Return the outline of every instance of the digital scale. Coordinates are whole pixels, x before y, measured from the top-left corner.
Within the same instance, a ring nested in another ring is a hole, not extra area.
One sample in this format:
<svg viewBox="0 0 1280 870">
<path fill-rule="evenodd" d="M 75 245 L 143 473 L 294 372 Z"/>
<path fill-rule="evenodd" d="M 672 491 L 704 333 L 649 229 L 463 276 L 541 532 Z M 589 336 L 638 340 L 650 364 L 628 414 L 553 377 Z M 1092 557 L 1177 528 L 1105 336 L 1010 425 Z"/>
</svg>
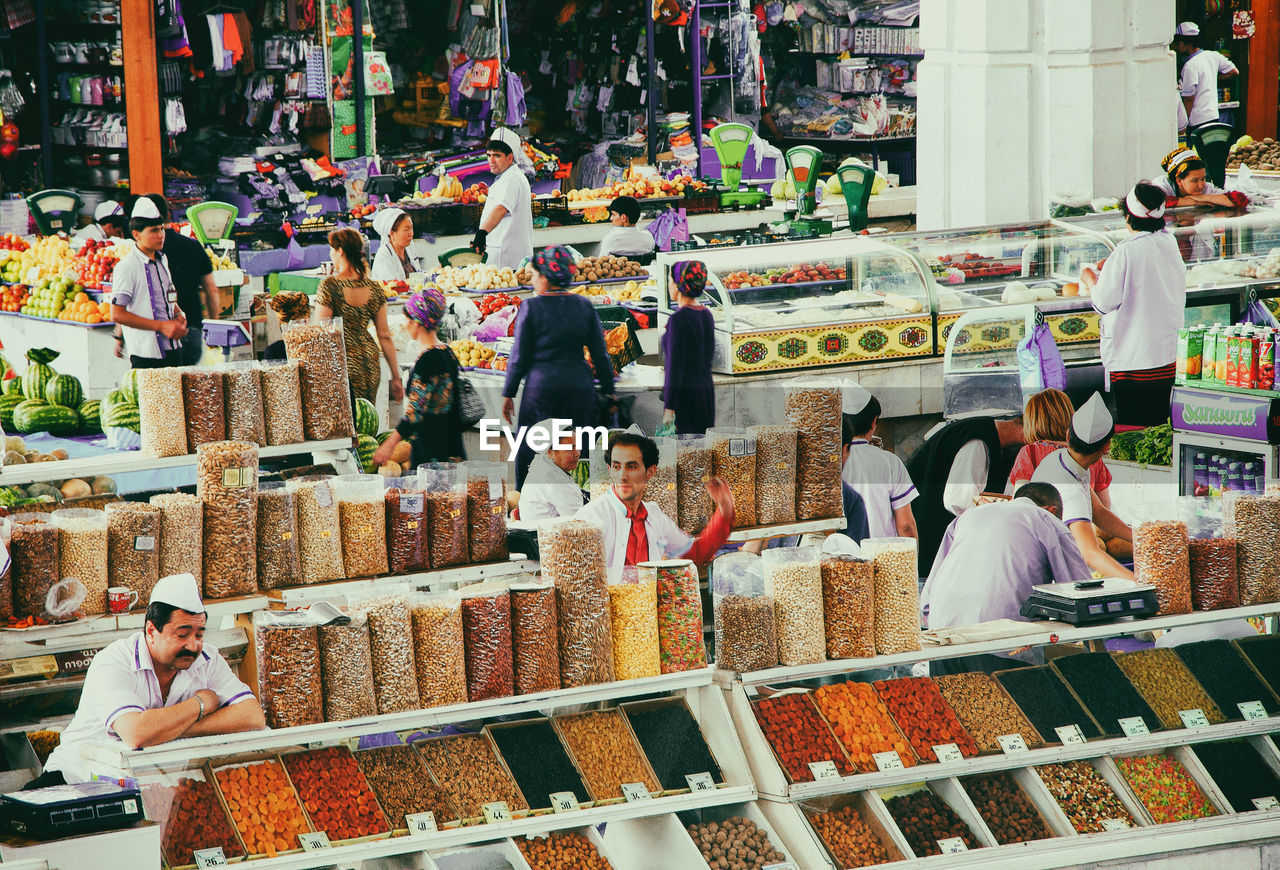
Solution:
<svg viewBox="0 0 1280 870">
<path fill-rule="evenodd" d="M 806 145 L 791 148 L 785 154 L 786 163 L 792 175 L 796 192 L 796 217 L 783 223 L 788 229 L 788 233 L 801 234 L 814 233 L 826 235 L 832 232 L 832 221 L 812 217 L 817 209 L 816 188 L 824 152 L 815 147 Z"/>
<path fill-rule="evenodd" d="M 721 180 L 724 190 L 720 193 L 721 206 L 734 205 L 755 206 L 769 195 L 763 191 L 741 191 L 742 166 L 755 133 L 751 127 L 738 123 L 720 123 L 711 129 L 708 135 L 721 166 Z"/>
<path fill-rule="evenodd" d="M 73 228 L 77 214 L 83 203 L 81 197 L 73 191 L 61 189 L 48 189 L 26 196 L 26 203 L 40 233 L 46 236 L 68 231 Z"/>
<path fill-rule="evenodd" d="M 1031 595 L 1021 608 L 1021 615 L 1033 619 L 1049 619 L 1075 625 L 1084 625 L 1110 621 L 1124 617 L 1143 618 L 1156 615 L 1158 606 L 1155 587 L 1117 578 L 1107 578 L 1069 583 L 1046 584 L 1033 586 Z"/>
<path fill-rule="evenodd" d="M 114 782 L 98 781 L 94 782 L 62 785 L 0 795 L 0 829 L 29 839 L 46 840 L 128 827 L 144 818 L 139 789 L 124 787 Z"/>
</svg>

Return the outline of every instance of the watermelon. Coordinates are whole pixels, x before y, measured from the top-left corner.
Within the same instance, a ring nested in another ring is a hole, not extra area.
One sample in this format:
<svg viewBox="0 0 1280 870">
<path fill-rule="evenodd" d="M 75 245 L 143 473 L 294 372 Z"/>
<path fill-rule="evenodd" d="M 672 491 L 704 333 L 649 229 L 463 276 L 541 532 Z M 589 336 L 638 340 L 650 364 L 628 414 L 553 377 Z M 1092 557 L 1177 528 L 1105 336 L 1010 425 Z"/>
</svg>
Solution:
<svg viewBox="0 0 1280 870">
<path fill-rule="evenodd" d="M 4 381 L 2 391 L 4 396 L 16 395 L 21 396 L 23 393 L 22 378 L 16 376 Z"/>
<path fill-rule="evenodd" d="M 365 434 L 358 435 L 356 451 L 361 466 L 366 473 L 376 473 L 377 469 L 373 462 L 373 455 L 378 447 L 377 441 L 373 436 Z"/>
<path fill-rule="evenodd" d="M 46 348 L 34 348 L 26 353 L 28 361 L 27 369 L 23 376 L 23 383 L 22 387 L 24 395 L 33 398 L 39 398 L 44 396 L 46 386 L 56 373 L 48 364 L 59 355 L 59 352 Z"/>
<path fill-rule="evenodd" d="M 365 398 L 359 398 L 355 400 L 354 413 L 354 421 L 357 434 L 375 436 L 378 430 L 378 418 L 375 406 Z"/>
<path fill-rule="evenodd" d="M 100 414 L 101 403 L 97 400 L 90 400 L 82 403 L 78 409 L 82 429 L 87 432 L 98 433 L 102 432 Z"/>
<path fill-rule="evenodd" d="M 76 377 L 66 374 L 56 374 L 48 383 L 45 388 L 44 397 L 49 403 L 71 408 L 77 408 L 83 400 L 83 389 L 80 381 Z"/>
<path fill-rule="evenodd" d="M 132 404 L 124 392 L 124 390 L 116 389 L 109 392 L 100 402 L 100 418 L 105 419 L 109 416 L 113 407 L 120 404 Z"/>
<path fill-rule="evenodd" d="M 27 399 L 14 409 L 14 426 L 22 434 L 45 431 L 55 435 L 70 434 L 79 429 L 80 419 L 76 411 L 70 408 L 50 404 L 41 400 Z"/>
<path fill-rule="evenodd" d="M 25 400 L 23 396 L 19 395 L 5 395 L 0 398 L 0 426 L 7 432 L 14 431 L 13 413 L 15 408 Z"/>
<path fill-rule="evenodd" d="M 131 402 L 113 402 L 108 409 L 104 400 L 103 406 L 100 407 L 100 418 L 101 426 L 105 428 L 122 428 L 140 431 L 140 420 L 138 406 Z"/>
<path fill-rule="evenodd" d="M 130 369 L 121 379 L 120 384 L 120 390 L 128 397 L 129 401 L 136 405 L 139 401 L 138 384 L 138 370 L 134 369 Z"/>
<path fill-rule="evenodd" d="M 386 431 L 379 433 L 376 437 L 377 444 L 380 446 L 390 437 L 392 431 Z"/>
</svg>

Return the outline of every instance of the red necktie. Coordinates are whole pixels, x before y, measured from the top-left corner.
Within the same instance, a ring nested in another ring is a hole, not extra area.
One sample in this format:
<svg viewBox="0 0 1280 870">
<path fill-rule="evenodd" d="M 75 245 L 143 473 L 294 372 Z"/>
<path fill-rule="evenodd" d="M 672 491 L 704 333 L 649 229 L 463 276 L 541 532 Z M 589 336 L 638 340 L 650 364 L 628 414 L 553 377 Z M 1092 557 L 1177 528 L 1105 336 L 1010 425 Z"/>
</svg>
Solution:
<svg viewBox="0 0 1280 870">
<path fill-rule="evenodd" d="M 649 560 L 647 537 L 644 523 L 647 517 L 647 510 L 642 503 L 633 510 L 628 512 L 631 523 L 624 564 L 634 566 Z"/>
</svg>

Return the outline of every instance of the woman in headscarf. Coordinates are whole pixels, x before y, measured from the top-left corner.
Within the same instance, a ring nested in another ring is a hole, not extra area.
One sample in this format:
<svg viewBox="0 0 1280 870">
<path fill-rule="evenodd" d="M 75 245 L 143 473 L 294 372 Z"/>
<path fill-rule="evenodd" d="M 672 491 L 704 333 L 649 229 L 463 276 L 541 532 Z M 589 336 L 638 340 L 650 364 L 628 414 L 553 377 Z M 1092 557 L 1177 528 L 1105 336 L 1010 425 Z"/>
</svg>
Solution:
<svg viewBox="0 0 1280 870">
<path fill-rule="evenodd" d="M 503 393 L 503 419 L 510 425 L 513 419 L 514 399 L 524 383 L 517 425 L 527 427 L 547 418 L 572 420 L 575 427 L 595 425 L 598 406 L 596 388 L 611 402 L 614 383 L 612 362 L 605 346 L 602 326 L 592 304 L 584 297 L 566 292 L 575 274 L 573 257 L 563 246 L 550 246 L 535 255 L 533 261 L 535 295 L 520 307 L 515 324 L 514 337 Z M 533 453 L 525 440 L 516 454 L 517 489 L 523 484 Z M 589 349 L 591 366 L 584 361 L 583 346 Z"/>
<path fill-rule="evenodd" d="M 373 460 L 379 466 L 385 463 L 401 440 L 409 440 L 412 446 L 411 467 L 434 461 L 460 461 L 465 458 L 460 411 L 456 388 L 459 365 L 451 349 L 438 338 L 437 331 L 446 308 L 444 296 L 437 288 L 430 287 L 410 295 L 404 306 L 408 334 L 424 348 L 415 364 L 406 390 L 404 415 L 394 431 L 374 453 Z"/>
<path fill-rule="evenodd" d="M 1181 146 L 1165 156 L 1161 164 L 1165 174 L 1154 178 L 1151 183 L 1162 190 L 1166 197 L 1166 207 L 1205 206 L 1219 206 L 1233 208 L 1245 208 L 1249 203 L 1248 197 L 1239 191 L 1225 191 L 1208 181 L 1206 165 L 1194 150 Z"/>
<path fill-rule="evenodd" d="M 418 259 L 410 255 L 408 249 L 413 239 L 412 219 L 403 210 L 396 208 L 378 210 L 371 225 L 382 241 L 373 261 L 370 276 L 374 281 L 407 281 L 409 274 L 422 270 Z"/>
<path fill-rule="evenodd" d="M 678 261 L 672 266 L 669 283 L 669 298 L 677 307 L 668 319 L 661 341 L 663 355 L 664 383 L 661 395 L 664 405 L 663 426 L 668 427 L 674 422 L 676 434 L 703 434 L 715 424 L 715 403 L 711 369 L 714 346 L 714 318 L 710 310 L 698 302 L 707 282 L 707 269 L 703 262 L 695 260 Z"/>
<path fill-rule="evenodd" d="M 532 171 L 532 164 L 524 153 L 519 136 L 508 128 L 496 128 L 486 148 L 488 165 L 495 178 L 487 194 L 479 228 L 470 247 L 477 253 L 487 255 L 487 264 L 515 269 L 533 252 L 531 190 L 525 169 Z"/>
</svg>

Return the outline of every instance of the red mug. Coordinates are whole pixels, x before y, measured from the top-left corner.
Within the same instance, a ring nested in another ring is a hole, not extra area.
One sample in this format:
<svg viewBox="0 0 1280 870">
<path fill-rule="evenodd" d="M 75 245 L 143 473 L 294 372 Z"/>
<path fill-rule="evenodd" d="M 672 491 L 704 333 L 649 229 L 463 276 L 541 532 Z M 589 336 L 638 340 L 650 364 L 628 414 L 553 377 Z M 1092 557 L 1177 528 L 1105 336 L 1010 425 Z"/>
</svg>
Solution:
<svg viewBox="0 0 1280 870">
<path fill-rule="evenodd" d="M 109 614 L 120 614 L 129 611 L 137 601 L 139 596 L 137 592 L 127 587 L 110 587 L 107 591 Z"/>
</svg>

